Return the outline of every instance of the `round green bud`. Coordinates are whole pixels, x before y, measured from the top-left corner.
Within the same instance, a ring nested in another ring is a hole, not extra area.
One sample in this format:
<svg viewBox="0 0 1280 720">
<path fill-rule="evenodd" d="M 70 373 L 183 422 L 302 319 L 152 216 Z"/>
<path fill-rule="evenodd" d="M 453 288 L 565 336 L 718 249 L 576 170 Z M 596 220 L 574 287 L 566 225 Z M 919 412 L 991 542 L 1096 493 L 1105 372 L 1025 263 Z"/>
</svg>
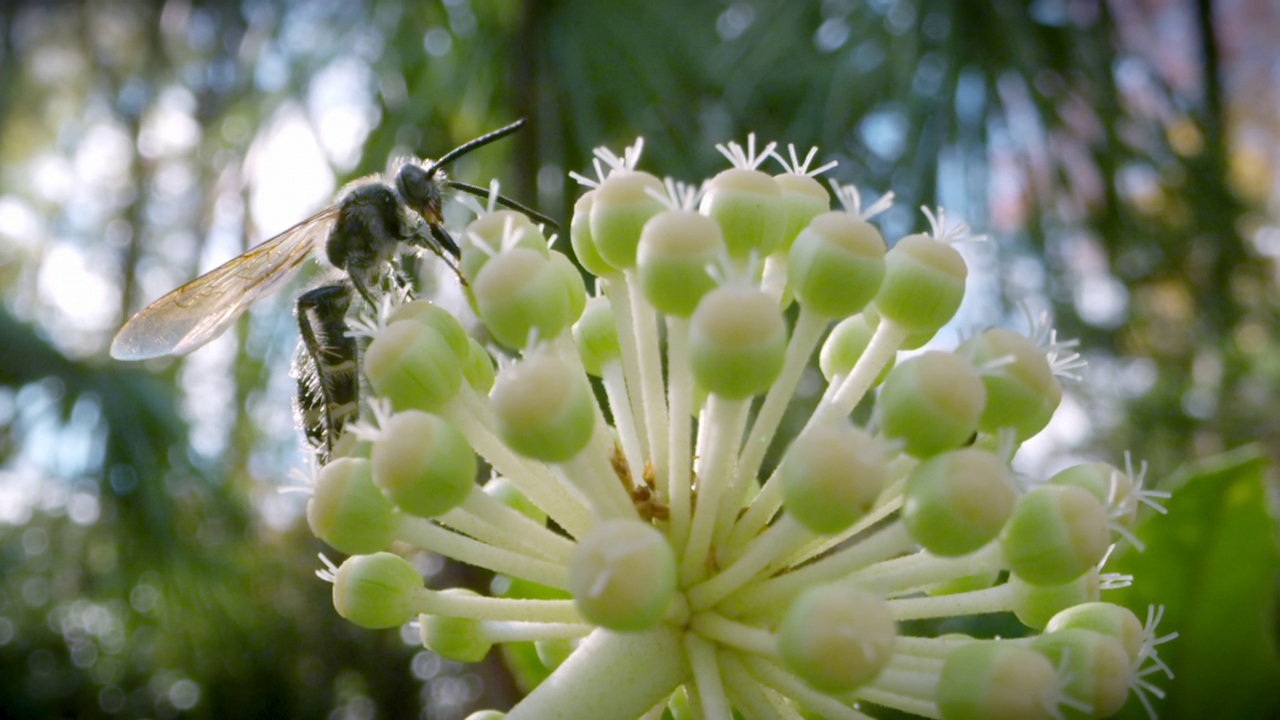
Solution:
<svg viewBox="0 0 1280 720">
<path fill-rule="evenodd" d="M 561 274 L 568 301 L 568 315 L 570 323 L 576 321 L 583 312 L 587 299 L 586 287 L 580 270 L 575 266 L 570 258 L 562 253 L 553 250 L 548 253 L 552 267 Z"/>
<path fill-rule="evenodd" d="M 883 454 L 873 438 L 863 430 L 844 422 L 814 427 L 802 434 L 792 443 L 781 464 L 779 478 L 786 510 L 793 518 L 815 533 L 836 533 L 845 529 L 868 511 L 885 485 L 887 470 Z"/>
<path fill-rule="evenodd" d="M 1052 720 L 1057 709 L 1047 709 L 1041 701 L 1058 683 L 1053 666 L 1045 656 L 1026 646 L 1005 641 L 977 641 L 951 652 L 943 666 L 937 688 L 937 704 L 943 720 Z"/>
<path fill-rule="evenodd" d="M 573 327 L 573 335 L 579 355 L 587 372 L 598 377 L 602 374 L 603 367 L 609 363 L 618 361 L 620 357 L 620 349 L 615 318 L 609 300 L 602 295 L 589 299 L 581 316 Z"/>
<path fill-rule="evenodd" d="M 787 268 L 790 287 L 801 305 L 825 317 L 845 317 L 861 310 L 875 297 L 885 273 L 885 244 L 878 230 L 868 222 L 846 212 L 827 212 L 813 218 L 809 225 L 800 232 L 790 250 Z"/>
<path fill-rule="evenodd" d="M 515 247 L 522 247 L 546 256 L 548 249 L 547 240 L 527 216 L 516 211 L 504 209 L 481 215 L 469 224 L 463 235 L 464 240 L 461 249 L 460 270 L 463 277 L 469 283 L 473 283 L 481 270 L 493 257 Z"/>
<path fill-rule="evenodd" d="M 1104 506 L 1089 492 L 1078 487 L 1043 484 L 1019 498 L 1000 538 L 1004 555 L 1011 571 L 1029 583 L 1044 585 L 1056 585 L 1075 579 L 1100 562 L 1110 542 L 1110 535 Z"/>
<path fill-rule="evenodd" d="M 490 353 L 478 342 L 473 338 L 468 338 L 468 353 L 462 365 L 461 370 L 463 376 L 471 387 L 478 393 L 487 394 L 490 390 L 495 379 L 496 370 L 494 361 Z"/>
<path fill-rule="evenodd" d="M 988 572 L 979 573 L 934 584 L 929 586 L 924 589 L 929 596 L 937 596 L 962 593 L 985 589 L 994 586 L 1000 575 L 1000 570 L 993 570 Z"/>
<path fill-rule="evenodd" d="M 905 487 L 902 520 L 911 536 L 932 554 L 943 556 L 960 556 L 975 551 L 996 537 L 1012 512 L 1017 496 L 1008 466 L 993 453 L 973 448 L 964 448 L 935 456 L 919 464 L 908 477 Z"/>
<path fill-rule="evenodd" d="M 775 179 L 760 171 L 741 168 L 731 168 L 720 173 L 709 181 L 699 208 L 701 213 L 711 218 L 720 226 L 729 256 L 737 260 L 744 260 L 753 252 L 759 258 L 767 257 L 781 244 L 787 221 L 786 212 L 781 189 Z"/>
<path fill-rule="evenodd" d="M 636 261 L 639 278 L 646 297 L 659 312 L 680 317 L 690 317 L 702 297 L 717 285 L 708 272 L 708 267 L 713 266 L 725 251 L 725 243 L 719 226 L 710 218 L 690 210 L 667 210 L 652 217 L 645 225 L 640 237 Z"/>
<path fill-rule="evenodd" d="M 497 710 L 489 709 L 485 709 L 470 714 L 463 720 L 501 720 L 506 717 L 506 713 Z"/>
<path fill-rule="evenodd" d="M 1065 717 L 1074 720 L 1087 720 L 1110 717 L 1121 709 L 1128 698 L 1133 672 L 1129 658 L 1121 642 L 1114 637 L 1084 629 L 1068 629 L 1041 635 L 1032 640 L 1031 647 L 1044 655 L 1056 667 L 1064 667 L 1067 680 L 1064 689 L 1065 693 L 1090 705 L 1093 712 L 1086 712 L 1064 705 L 1061 709 Z"/>
<path fill-rule="evenodd" d="M 535 650 L 539 660 L 547 670 L 553 670 L 560 666 L 572 653 L 576 648 L 574 641 L 566 638 L 556 638 L 552 639 L 535 641 Z"/>
<path fill-rule="evenodd" d="M 952 353 L 937 351 L 929 351 L 901 362 L 889 373 L 881 388 L 877 402 L 877 408 L 884 436 L 902 440 L 906 452 L 918 458 L 925 458 L 959 446 L 970 439 L 975 432 L 986 401 L 985 388 L 976 370 L 964 359 Z"/>
<path fill-rule="evenodd" d="M 1072 466 L 1058 472 L 1048 480 L 1048 484 L 1076 486 L 1088 491 L 1111 511 L 1119 507 L 1125 507 L 1126 511 L 1113 519 L 1120 523 L 1131 527 L 1137 516 L 1137 503 L 1130 500 L 1133 484 L 1126 473 L 1107 463 L 1101 462 L 1093 462 Z"/>
<path fill-rule="evenodd" d="M 868 323 L 865 314 L 855 314 L 837 323 L 831 330 L 821 348 L 819 359 L 819 366 L 826 380 L 831 383 L 837 376 L 847 375 L 867 348 L 874 333 L 874 327 Z M 879 384 L 885 378 L 895 362 L 896 356 L 889 361 L 876 379 L 875 384 Z"/>
<path fill-rule="evenodd" d="M 423 582 L 417 571 L 403 558 L 389 552 L 380 552 L 369 555 L 352 555 L 336 571 L 333 586 L 333 604 L 339 615 L 357 625 L 369 629 L 383 629 L 397 627 L 412 619 L 414 600 L 423 590 Z"/>
<path fill-rule="evenodd" d="M 620 270 L 634 266 L 639 239 L 644 225 L 650 218 L 663 210 L 664 206 L 650 192 L 665 196 L 665 189 L 661 181 L 653 175 L 641 172 L 614 173 L 594 189 L 589 218 L 590 236 L 599 255 L 608 265 Z"/>
<path fill-rule="evenodd" d="M 314 535 L 341 552 L 349 554 L 364 554 L 377 552 L 388 547 L 394 539 L 398 521 L 394 508 L 373 483 L 370 461 L 356 458 L 337 458 L 322 467 L 317 474 L 312 495 L 307 504 L 308 524 Z"/>
<path fill-rule="evenodd" d="M 465 360 L 469 356 L 471 339 L 461 324 L 453 314 L 441 307 L 427 300 L 414 300 L 398 307 L 387 320 L 387 324 L 402 320 L 414 319 L 435 330 L 453 351 L 459 360 Z"/>
<path fill-rule="evenodd" d="M 811 587 L 802 592 L 791 604 L 779 625 L 777 633 L 778 656 L 786 668 L 817 689 L 829 693 L 847 692 L 874 680 L 891 657 L 896 638 L 896 627 L 886 603 L 874 594 L 837 583 Z"/>
<path fill-rule="evenodd" d="M 547 462 L 559 463 L 570 460 L 589 443 L 594 425 L 593 396 L 584 376 L 580 375 L 549 353 L 536 353 L 504 369 L 497 377 L 490 398 L 499 434 L 513 450 L 523 455 Z"/>
<path fill-rule="evenodd" d="M 363 370 L 376 394 L 389 399 L 396 410 L 418 409 L 432 411 L 443 407 L 458 391 L 462 380 L 461 365 L 451 346 L 439 333 L 419 321 L 411 319 L 393 322 L 381 330 L 372 341 L 363 359 Z"/>
<path fill-rule="evenodd" d="M 824 186 L 812 176 L 790 173 L 773 176 L 781 191 L 786 221 L 779 249 L 784 252 L 788 251 L 796 237 L 814 217 L 830 210 L 830 195 Z"/>
<path fill-rule="evenodd" d="M 652 628 L 661 621 L 674 593 L 676 584 L 676 563 L 674 554 L 664 535 L 651 525 L 636 519 L 616 519 L 603 522 L 580 538 L 571 556 L 569 566 L 569 588 L 583 617 L 600 626 L 619 631 L 637 631 Z"/>
<path fill-rule="evenodd" d="M 1093 601 L 1076 605 L 1063 610 L 1052 617 L 1045 627 L 1046 632 L 1055 632 L 1068 629 L 1084 629 L 1108 635 L 1120 641 L 1132 663 L 1137 661 L 1145 640 L 1145 634 L 1143 624 L 1133 612 L 1127 608 L 1111 603 Z"/>
<path fill-rule="evenodd" d="M 395 415 L 387 420 L 373 446 L 371 458 L 373 481 L 393 503 L 405 512 L 422 517 L 435 517 L 459 505 L 473 489 L 477 466 L 475 454 L 461 434 L 441 417 L 416 410 L 409 410 Z"/>
<path fill-rule="evenodd" d="M 594 199 L 594 190 L 589 190 L 579 198 L 575 204 L 570 226 L 570 239 L 578 263 L 595 276 L 600 277 L 612 274 L 617 271 L 601 257 L 591 236 L 590 221 L 590 214 Z"/>
<path fill-rule="evenodd" d="M 881 316 L 912 332 L 936 332 L 956 313 L 964 294 L 967 269 L 959 252 L 949 244 L 921 234 L 901 238 L 885 256 L 886 273 L 875 300 L 875 307 Z"/>
<path fill-rule="evenodd" d="M 531 329 L 536 329 L 539 339 L 552 339 L 570 325 L 573 300 L 563 271 L 545 255 L 523 248 L 515 248 L 491 258 L 471 284 L 480 318 L 496 340 L 511 348 L 522 348 L 528 343 Z"/>
<path fill-rule="evenodd" d="M 496 477 L 491 479 L 483 486 L 483 490 L 493 498 L 540 524 L 545 524 L 548 515 L 537 506 L 506 477 Z"/>
<path fill-rule="evenodd" d="M 704 296 L 691 318 L 689 341 L 691 364 L 695 380 L 712 393 L 731 399 L 743 399 L 762 392 L 776 379 L 782 368 L 785 357 L 787 338 L 786 326 L 776 301 L 754 286 L 731 284 L 716 289 Z"/>
<path fill-rule="evenodd" d="M 966 356 L 975 367 L 1003 358 L 1011 358 L 1012 362 L 982 371 L 982 379 L 987 392 L 987 402 L 979 424 L 981 431 L 994 434 L 1000 428 L 1013 428 L 1019 441 L 1028 439 L 1046 426 L 1061 400 L 1061 386 L 1052 371 L 1044 352 L 1029 339 L 1010 330 L 994 328 L 973 337 L 961 345 L 957 352 Z"/>
<path fill-rule="evenodd" d="M 423 614 L 419 616 L 419 637 L 424 647 L 449 660 L 466 663 L 480 662 L 488 653 L 493 644 L 484 638 L 480 621 L 470 618 Z M 475 592 L 462 588 L 441 590 L 440 595 L 477 596 Z"/>
<path fill-rule="evenodd" d="M 1026 582 L 1016 575 L 1009 575 L 1010 589 L 1014 591 L 1013 612 L 1024 625 L 1037 630 L 1044 629 L 1053 617 L 1066 609 L 1085 603 L 1097 601 L 1100 595 L 1100 580 L 1097 568 L 1091 568 L 1078 578 L 1057 585 L 1034 585 Z"/>
</svg>

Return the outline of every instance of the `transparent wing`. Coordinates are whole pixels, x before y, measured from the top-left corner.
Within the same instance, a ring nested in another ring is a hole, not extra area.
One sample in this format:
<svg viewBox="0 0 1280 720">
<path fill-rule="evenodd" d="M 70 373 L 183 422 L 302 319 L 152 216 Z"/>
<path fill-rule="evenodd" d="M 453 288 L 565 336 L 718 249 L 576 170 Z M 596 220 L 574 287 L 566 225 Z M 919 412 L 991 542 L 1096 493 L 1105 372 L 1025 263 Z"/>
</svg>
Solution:
<svg viewBox="0 0 1280 720">
<path fill-rule="evenodd" d="M 224 264 L 163 296 L 132 317 L 115 336 L 109 352 L 114 359 L 139 360 L 161 356 L 186 354 L 200 347 L 221 334 L 258 299 L 270 293 L 295 272 L 326 237 L 337 215 L 337 206 L 331 206 Z"/>
</svg>

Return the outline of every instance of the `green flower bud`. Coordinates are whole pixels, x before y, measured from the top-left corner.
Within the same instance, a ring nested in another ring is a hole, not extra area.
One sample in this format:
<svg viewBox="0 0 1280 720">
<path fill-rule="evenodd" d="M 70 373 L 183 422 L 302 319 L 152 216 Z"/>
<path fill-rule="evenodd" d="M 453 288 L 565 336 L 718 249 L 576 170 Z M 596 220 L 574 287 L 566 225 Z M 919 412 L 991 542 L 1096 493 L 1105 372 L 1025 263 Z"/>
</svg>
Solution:
<svg viewBox="0 0 1280 720">
<path fill-rule="evenodd" d="M 516 510 L 540 524 L 546 524 L 547 514 L 531 502 L 511 481 L 504 477 L 494 477 L 483 486 L 483 490 L 489 495 L 500 502 Z"/>
<path fill-rule="evenodd" d="M 966 356 L 975 367 L 1000 358 L 1011 357 L 1013 362 L 983 371 L 982 379 L 987 392 L 987 402 L 979 424 L 981 430 L 993 434 L 1001 428 L 1013 428 L 1019 441 L 1027 439 L 1041 430 L 1048 423 L 1061 400 L 1061 387 L 1051 369 L 1044 352 L 1029 339 L 1009 330 L 994 328 L 973 337 L 960 346 L 958 352 Z"/>
<path fill-rule="evenodd" d="M 897 633 L 895 624 L 885 602 L 876 595 L 841 584 L 829 584 L 808 588 L 792 602 L 777 629 L 778 656 L 786 668 L 820 691 L 831 693 L 850 691 L 876 679 L 892 654 Z"/>
<path fill-rule="evenodd" d="M 780 479 L 786 512 L 814 533 L 836 533 L 848 527 L 870 509 L 884 486 L 887 473 L 886 464 L 882 454 L 872 437 L 863 430 L 844 422 L 818 426 L 802 434 L 792 443 L 780 466 Z"/>
<path fill-rule="evenodd" d="M 782 191 L 775 179 L 760 171 L 741 168 L 731 168 L 720 173 L 709 181 L 699 209 L 701 213 L 710 217 L 720 226 L 729 256 L 737 260 L 745 260 L 753 251 L 758 258 L 768 257 L 780 244 L 787 224 L 786 208 L 782 196 Z"/>
<path fill-rule="evenodd" d="M 755 287 L 730 284 L 717 288 L 703 297 L 691 319 L 689 343 L 692 369 L 696 381 L 711 392 L 726 398 L 741 399 L 763 392 L 778 377 L 785 358 L 787 339 L 786 326 L 776 301 Z"/>
<path fill-rule="evenodd" d="M 1114 637 L 1083 629 L 1068 629 L 1041 635 L 1032 640 L 1032 648 L 1045 655 L 1055 667 L 1065 664 L 1065 676 L 1069 678 L 1064 689 L 1067 694 L 1090 705 L 1093 711 L 1089 713 L 1067 706 L 1061 708 L 1065 717 L 1074 720 L 1086 720 L 1109 717 L 1119 711 L 1127 699 L 1133 674 L 1129 658 L 1121 642 Z"/>
<path fill-rule="evenodd" d="M 370 555 L 354 555 L 343 562 L 335 574 L 333 586 L 333 604 L 339 615 L 357 625 L 369 629 L 383 629 L 397 627 L 412 619 L 414 599 L 423 591 L 423 582 L 417 571 L 403 558 L 389 552 L 380 552 Z"/>
<path fill-rule="evenodd" d="M 563 663 L 572 653 L 577 648 L 572 640 L 564 638 L 551 639 L 535 641 L 535 650 L 539 660 L 547 670 L 553 670 Z"/>
<path fill-rule="evenodd" d="M 548 251 L 547 240 L 527 216 L 516 211 L 503 209 L 481 215 L 469 225 L 463 235 L 462 249 L 460 264 L 461 273 L 468 283 L 474 283 L 481 269 L 495 256 L 506 250 L 516 247 L 522 247 L 546 256 Z"/>
<path fill-rule="evenodd" d="M 994 586 L 1000 575 L 1000 570 L 994 570 L 933 584 L 925 588 L 926 595 L 934 596 L 948 595 L 985 589 Z"/>
<path fill-rule="evenodd" d="M 1130 501 L 1133 484 L 1128 474 L 1107 463 L 1096 462 L 1076 465 L 1060 471 L 1050 478 L 1048 483 L 1054 485 L 1064 485 L 1080 487 L 1088 491 L 1111 511 L 1123 506 L 1127 510 L 1112 519 L 1131 528 L 1137 516 L 1138 503 Z"/>
<path fill-rule="evenodd" d="M 1050 585 L 1034 585 L 1026 582 L 1016 575 L 1010 575 L 1008 582 L 1015 593 L 1013 611 L 1022 623 L 1033 629 L 1044 629 L 1053 617 L 1064 610 L 1078 605 L 1097 601 L 1100 593 L 1100 585 L 1099 574 L 1096 568 L 1091 568 L 1079 577 L 1062 584 Z"/>
<path fill-rule="evenodd" d="M 549 253 L 549 258 L 553 269 L 560 273 L 568 303 L 568 316 L 570 324 L 576 321 L 581 315 L 584 310 L 587 299 L 586 287 L 581 272 L 566 255 L 552 249 Z"/>
<path fill-rule="evenodd" d="M 524 248 L 515 248 L 495 256 L 485 265 L 472 283 L 472 287 L 480 317 L 494 338 L 509 347 L 522 348 L 528 342 L 530 330 L 536 328 L 539 338 L 552 339 L 571 324 L 572 299 L 562 270 L 546 256 Z"/>
<path fill-rule="evenodd" d="M 1145 637 L 1143 624 L 1131 610 L 1117 604 L 1096 601 L 1079 604 L 1063 610 L 1052 617 L 1045 627 L 1046 632 L 1054 632 L 1070 629 L 1078 629 L 1089 630 L 1113 637 L 1120 641 L 1132 663 L 1137 662 Z"/>
<path fill-rule="evenodd" d="M 901 362 L 888 375 L 881 388 L 877 404 L 883 433 L 888 437 L 903 440 L 905 451 L 918 458 L 925 458 L 959 446 L 974 435 L 986 401 L 984 385 L 976 370 L 966 361 L 953 353 L 930 351 Z"/>
<path fill-rule="evenodd" d="M 475 454 L 461 434 L 442 418 L 417 410 L 409 410 L 395 415 L 386 421 L 379 437 L 373 444 L 371 461 L 373 482 L 403 511 L 423 517 L 436 517 L 461 503 L 473 489 L 477 465 Z"/>
<path fill-rule="evenodd" d="M 473 338 L 468 338 L 468 353 L 462 365 L 461 370 L 463 376 L 471 387 L 479 394 L 487 394 L 492 387 L 495 377 L 496 370 L 493 358 L 488 351 Z"/>
<path fill-rule="evenodd" d="M 469 357 L 471 339 L 461 324 L 453 314 L 441 307 L 427 300 L 415 300 L 399 306 L 388 318 L 387 324 L 402 320 L 414 319 L 437 332 L 453 351 L 461 362 Z"/>
<path fill-rule="evenodd" d="M 506 717 L 506 713 L 497 710 L 489 709 L 485 709 L 470 714 L 463 720 L 501 720 Z"/>
<path fill-rule="evenodd" d="M 418 409 L 432 411 L 443 407 L 456 393 L 460 387 L 462 378 L 460 363 L 449 343 L 438 332 L 413 319 L 393 322 L 380 331 L 370 344 L 363 360 L 364 372 L 377 395 L 389 398 L 396 410 Z"/>
<path fill-rule="evenodd" d="M 444 658 L 458 662 L 472 663 L 481 661 L 488 653 L 493 644 L 484 639 L 480 621 L 470 618 L 423 614 L 419 616 L 419 635 L 422 645 Z M 478 596 L 475 592 L 462 588 L 440 590 L 441 595 Z"/>
<path fill-rule="evenodd" d="M 848 375 L 869 344 L 874 332 L 874 327 L 868 323 L 865 314 L 855 314 L 837 323 L 831 330 L 822 347 L 819 358 L 819 366 L 826 380 L 830 383 L 837 376 Z M 876 384 L 881 383 L 895 363 L 896 358 L 889 361 L 876 379 Z"/>
<path fill-rule="evenodd" d="M 901 238 L 885 256 L 886 274 L 874 302 L 879 315 L 913 332 L 936 332 L 954 315 L 964 294 L 967 269 L 959 252 L 949 244 L 920 233 Z"/>
<path fill-rule="evenodd" d="M 786 221 L 779 250 L 784 252 L 789 251 L 795 238 L 814 217 L 830 210 L 830 195 L 824 186 L 812 176 L 789 173 L 773 176 L 782 192 L 783 205 Z"/>
<path fill-rule="evenodd" d="M 612 267 L 621 270 L 634 266 L 639 239 L 645 222 L 664 209 L 662 203 L 651 195 L 649 191 L 665 196 L 665 189 L 661 181 L 653 175 L 642 172 L 628 172 L 611 175 L 594 190 L 589 217 L 590 236 L 600 257 Z"/>
<path fill-rule="evenodd" d="M 1079 487 L 1088 491 L 1100 502 L 1107 503 L 1109 499 L 1113 482 L 1113 475 L 1120 473 L 1114 466 L 1103 462 L 1091 462 L 1071 466 L 1056 473 L 1048 480 L 1048 484 Z"/>
<path fill-rule="evenodd" d="M 313 534 L 341 552 L 349 554 L 365 554 L 383 550 L 391 544 L 399 521 L 394 508 L 373 483 L 370 461 L 356 458 L 337 458 L 322 467 L 317 474 L 312 496 L 307 503 L 307 520 Z"/>
<path fill-rule="evenodd" d="M 1042 699 L 1057 683 L 1054 667 L 1043 655 L 1023 645 L 1006 642 L 978 641 L 952 652 L 944 663 L 937 689 L 937 702 L 943 720 L 1050 720 L 1055 716 L 1042 704 Z"/>
<path fill-rule="evenodd" d="M 716 286 L 706 268 L 716 263 L 725 251 L 725 243 L 719 226 L 711 219 L 694 211 L 667 210 L 652 217 L 644 226 L 637 251 L 637 270 L 645 296 L 659 312 L 680 317 L 690 317 L 702 297 Z"/>
<path fill-rule="evenodd" d="M 561 463 L 571 459 L 589 443 L 594 425 L 593 405 L 594 398 L 584 377 L 574 372 L 551 354 L 538 352 L 504 369 L 498 376 L 490 396 L 500 435 L 517 453 L 546 462 Z"/>
<path fill-rule="evenodd" d="M 602 295 L 590 299 L 577 323 L 573 327 L 573 334 L 579 355 L 587 372 L 597 377 L 601 375 L 603 367 L 610 362 L 618 361 L 620 357 L 620 349 L 615 319 L 610 302 Z"/>
<path fill-rule="evenodd" d="M 825 317 L 845 317 L 861 310 L 875 297 L 885 273 L 885 244 L 878 230 L 868 222 L 847 212 L 828 212 L 817 216 L 800 232 L 790 250 L 787 269 L 790 286 L 801 305 Z"/>
<path fill-rule="evenodd" d="M 1030 583 L 1044 585 L 1056 585 L 1075 579 L 1100 562 L 1110 542 L 1110 533 L 1104 507 L 1091 493 L 1078 487 L 1051 485 L 1043 485 L 1020 497 L 1001 534 L 1001 545 L 1011 571 Z"/>
<path fill-rule="evenodd" d="M 943 556 L 960 556 L 975 551 L 996 537 L 1012 512 L 1017 497 L 1007 465 L 993 453 L 973 448 L 967 448 L 940 454 L 921 463 L 910 473 L 905 487 L 902 519 L 911 536 L 932 554 Z"/>
<path fill-rule="evenodd" d="M 594 190 L 589 190 L 576 201 L 570 226 L 570 239 L 578 263 L 584 268 L 597 277 L 604 277 L 617 271 L 600 256 L 591 235 L 590 214 L 595 196 Z"/>
<path fill-rule="evenodd" d="M 664 535 L 651 525 L 635 519 L 617 519 L 603 522 L 579 539 L 569 563 L 569 587 L 581 615 L 596 624 L 617 631 L 638 631 L 654 627 L 663 617 L 675 591 L 676 581 L 676 563 L 674 554 Z"/>
</svg>

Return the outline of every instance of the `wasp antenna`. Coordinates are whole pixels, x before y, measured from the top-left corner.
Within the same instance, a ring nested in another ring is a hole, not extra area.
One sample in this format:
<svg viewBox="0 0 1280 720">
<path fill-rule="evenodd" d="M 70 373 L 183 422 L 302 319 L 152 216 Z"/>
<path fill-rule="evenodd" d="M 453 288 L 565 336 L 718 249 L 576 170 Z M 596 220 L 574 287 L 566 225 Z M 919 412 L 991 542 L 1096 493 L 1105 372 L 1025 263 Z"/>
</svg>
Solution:
<svg viewBox="0 0 1280 720">
<path fill-rule="evenodd" d="M 554 230 L 559 230 L 559 224 L 549 217 L 523 205 L 516 201 L 501 195 L 492 195 L 498 205 L 520 212 L 537 221 L 546 225 Z M 474 185 L 450 179 L 446 184 L 450 188 L 468 193 L 487 200 L 491 195 L 489 188 Z"/>
<path fill-rule="evenodd" d="M 440 168 L 446 165 L 458 157 L 515 132 L 523 126 L 525 119 L 521 118 L 513 123 L 485 134 L 467 142 L 450 151 L 434 162 L 428 170 L 428 177 L 432 176 Z"/>
</svg>

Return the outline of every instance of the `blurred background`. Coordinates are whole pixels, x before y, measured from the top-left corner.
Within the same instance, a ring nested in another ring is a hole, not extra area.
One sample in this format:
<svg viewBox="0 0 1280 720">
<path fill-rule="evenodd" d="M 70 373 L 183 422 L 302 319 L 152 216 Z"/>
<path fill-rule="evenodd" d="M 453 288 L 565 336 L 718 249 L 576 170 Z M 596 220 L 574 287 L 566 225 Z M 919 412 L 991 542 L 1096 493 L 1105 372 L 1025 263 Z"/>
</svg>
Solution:
<svg viewBox="0 0 1280 720">
<path fill-rule="evenodd" d="M 434 155 L 521 116 L 527 129 L 454 164 L 455 177 L 480 184 L 500 177 L 504 192 L 566 222 L 579 191 L 566 172 L 589 172 L 591 147 L 646 139 L 643 168 L 691 181 L 724 167 L 714 143 L 775 140 L 841 163 L 830 175 L 874 198 L 892 188 L 898 204 L 879 221 L 888 239 L 926 228 L 918 206 L 941 204 L 991 240 L 964 248 L 973 273 L 966 305 L 939 342 L 992 323 L 1027 330 L 1023 309 L 1050 313 L 1062 338 L 1078 337 L 1089 364 L 1050 427 L 1019 456 L 1025 472 L 1046 472 L 1078 458 L 1147 460 L 1150 480 L 1175 493 L 1168 516 L 1144 520 L 1145 554 L 1124 553 L 1107 569 L 1136 573 L 1135 586 L 1114 595 L 1144 614 L 1148 602 L 1168 606 L 1162 630 L 1182 633 L 1160 651 L 1179 674 L 1161 707 L 1161 718 L 1278 717 L 1276 462 L 1280 457 L 1280 330 L 1277 261 L 1280 256 L 1280 6 L 1270 0 L 736 0 L 606 3 L 584 0 L 103 1 L 0 3 L 0 690 L 2 718 L 104 717 L 457 718 L 480 706 L 507 707 L 516 690 L 501 662 L 458 666 L 419 648 L 414 634 L 363 631 L 335 617 L 316 554 L 327 549 L 309 533 L 289 470 L 306 465 L 290 415 L 293 290 L 263 300 L 235 330 L 186 359 L 132 364 L 110 361 L 105 350 L 123 320 L 160 295 L 320 209 L 345 181 L 382 168 L 395 153 Z M 419 557 L 424 574 L 465 572 Z M 1123 716 L 1146 717 L 1132 701 Z"/>
</svg>

